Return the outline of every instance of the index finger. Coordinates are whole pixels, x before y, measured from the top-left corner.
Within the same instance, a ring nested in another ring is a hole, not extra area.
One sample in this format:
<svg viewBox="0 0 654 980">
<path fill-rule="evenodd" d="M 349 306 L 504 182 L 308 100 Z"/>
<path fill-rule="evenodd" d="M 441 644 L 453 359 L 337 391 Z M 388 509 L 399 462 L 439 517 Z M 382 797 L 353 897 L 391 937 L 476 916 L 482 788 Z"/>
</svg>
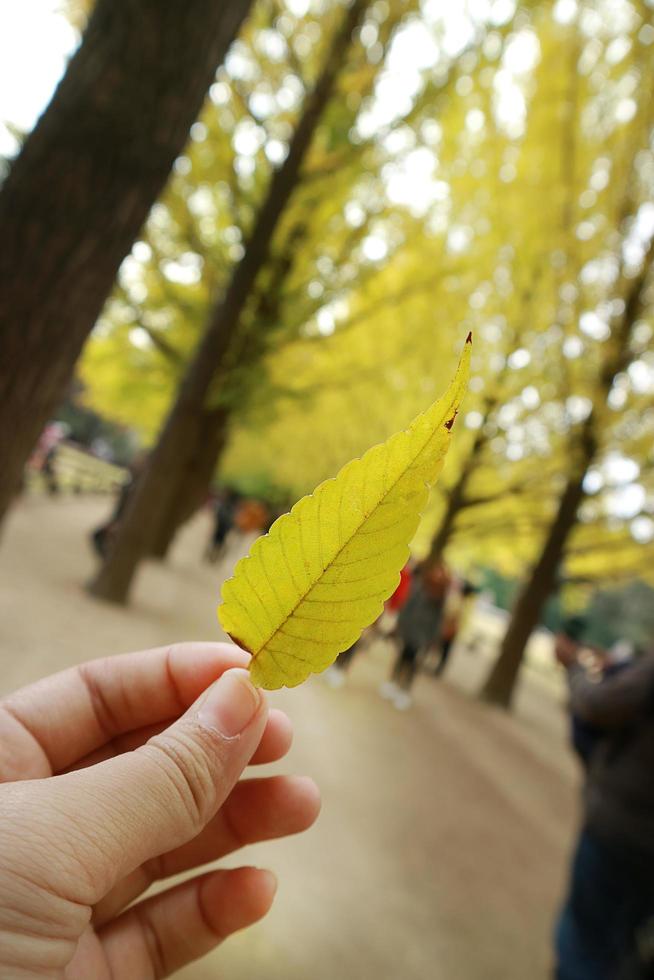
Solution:
<svg viewBox="0 0 654 980">
<path fill-rule="evenodd" d="M 182 643 L 169 646 L 93 660 L 55 674 L 17 691 L 0 702 L 0 780 L 38 778 L 56 774 L 119 735 L 136 729 L 166 721 L 181 714 L 226 670 L 233 667 L 248 667 L 249 655 L 230 643 Z"/>
</svg>

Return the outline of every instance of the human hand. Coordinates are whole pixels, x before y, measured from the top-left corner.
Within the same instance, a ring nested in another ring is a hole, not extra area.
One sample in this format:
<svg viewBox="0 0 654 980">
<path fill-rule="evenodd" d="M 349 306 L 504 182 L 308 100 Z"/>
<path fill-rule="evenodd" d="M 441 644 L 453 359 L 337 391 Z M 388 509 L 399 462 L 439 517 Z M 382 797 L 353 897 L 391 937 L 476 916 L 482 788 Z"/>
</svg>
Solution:
<svg viewBox="0 0 654 980">
<path fill-rule="evenodd" d="M 210 862 L 253 842 L 299 832 L 312 824 L 319 809 L 318 791 L 311 780 L 283 776 L 237 781 L 248 763 L 266 763 L 282 758 L 290 746 L 291 724 L 283 713 L 268 709 L 262 694 L 251 686 L 245 670 L 249 656 L 229 644 L 194 643 L 95 660 L 44 679 L 0 701 L 0 975 L 4 980 L 45 976 L 79 980 L 133 980 L 166 976 L 207 952 L 233 932 L 255 922 L 268 911 L 277 885 L 271 873 L 252 868 L 210 871 L 128 907 L 154 881 Z"/>
</svg>

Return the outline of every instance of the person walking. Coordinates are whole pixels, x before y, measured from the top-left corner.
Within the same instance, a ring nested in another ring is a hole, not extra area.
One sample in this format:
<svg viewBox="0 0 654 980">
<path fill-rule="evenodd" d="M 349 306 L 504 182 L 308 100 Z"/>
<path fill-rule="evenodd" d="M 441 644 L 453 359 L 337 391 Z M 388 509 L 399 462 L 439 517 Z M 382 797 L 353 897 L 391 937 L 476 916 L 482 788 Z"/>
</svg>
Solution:
<svg viewBox="0 0 654 980">
<path fill-rule="evenodd" d="M 445 670 L 452 648 L 457 640 L 465 623 L 469 617 L 470 611 L 479 590 L 470 581 L 452 576 L 445 600 L 440 637 L 436 647 L 437 661 L 433 671 L 435 677 L 440 677 Z"/>
<path fill-rule="evenodd" d="M 55 421 L 47 423 L 40 436 L 37 445 L 29 461 L 29 467 L 41 475 L 47 493 L 52 496 L 57 495 L 60 489 L 57 470 L 57 456 L 61 444 L 68 434 L 70 428 L 65 424 Z"/>
<path fill-rule="evenodd" d="M 556 656 L 567 672 L 571 710 L 576 717 L 593 728 L 596 736 L 590 757 L 584 790 L 583 821 L 572 863 L 569 890 L 556 929 L 556 980 L 652 980 L 654 971 L 654 649 L 599 683 L 591 679 L 578 661 L 580 643 L 567 637 L 557 638 Z"/>
<path fill-rule="evenodd" d="M 235 490 L 230 488 L 225 488 L 218 493 L 215 503 L 214 514 L 214 526 L 211 537 L 205 551 L 205 560 L 213 565 L 223 553 L 227 536 L 234 525 L 235 512 L 242 496 Z"/>
<path fill-rule="evenodd" d="M 325 673 L 325 680 L 332 687 L 337 688 L 343 685 L 355 655 L 361 648 L 364 642 L 366 646 L 370 645 L 376 637 L 386 637 L 394 629 L 399 611 L 407 600 L 410 592 L 412 572 L 408 562 L 400 572 L 400 580 L 394 592 L 385 603 L 383 611 L 375 622 L 367 628 L 355 643 L 339 654 L 335 662 Z"/>
<path fill-rule="evenodd" d="M 397 624 L 397 632 L 402 644 L 393 668 L 390 680 L 381 686 L 380 694 L 392 701 L 398 710 L 406 710 L 412 704 L 411 691 L 421 658 L 439 634 L 441 626 L 445 600 L 450 583 L 450 575 L 444 563 L 440 562 L 432 565 L 424 564 L 418 569 L 413 577 L 409 596 L 399 613 Z"/>
<path fill-rule="evenodd" d="M 617 642 L 608 652 L 582 641 L 588 630 L 587 620 L 583 616 L 574 615 L 564 621 L 555 637 L 555 651 L 560 661 L 576 661 L 583 650 L 588 656 L 588 662 L 592 664 L 592 674 L 597 683 L 601 683 L 625 669 L 633 659 L 633 649 L 629 643 Z M 588 769 L 595 748 L 605 736 L 604 730 L 580 717 L 571 705 L 570 716 L 571 744 L 584 768 Z"/>
</svg>

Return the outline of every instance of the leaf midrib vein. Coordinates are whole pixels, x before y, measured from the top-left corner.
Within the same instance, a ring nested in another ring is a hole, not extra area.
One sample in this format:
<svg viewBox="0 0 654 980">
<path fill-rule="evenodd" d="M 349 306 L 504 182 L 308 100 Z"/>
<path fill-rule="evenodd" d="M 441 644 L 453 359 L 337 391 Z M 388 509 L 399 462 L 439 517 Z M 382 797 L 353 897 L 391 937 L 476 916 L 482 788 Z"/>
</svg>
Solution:
<svg viewBox="0 0 654 980">
<path fill-rule="evenodd" d="M 252 659 L 253 661 L 266 649 L 277 633 L 291 618 L 300 605 L 304 602 L 307 596 L 319 581 L 321 576 L 327 571 L 327 568 L 321 568 L 319 577 L 314 581 L 310 585 L 298 599 L 293 607 L 286 616 L 266 639 L 256 652 L 252 652 Z M 400 481 L 410 470 L 420 455 L 426 448 L 431 439 L 435 437 L 439 431 L 440 425 L 432 430 L 430 430 L 426 438 L 406 467 L 392 484 L 383 494 L 377 502 L 374 509 L 376 509 L 395 488 Z M 349 544 L 366 522 L 370 518 L 371 514 L 366 514 L 365 516 L 353 531 L 345 542 L 343 542 L 333 557 L 328 567 L 330 567 L 335 564 L 338 557 Z M 263 563 L 259 554 L 262 570 L 265 571 Z M 386 466 L 388 465 L 388 451 L 386 451 Z M 387 450 L 388 443 L 383 443 L 382 446 Z M 320 498 L 317 509 L 317 515 L 320 510 Z M 408 437 L 409 433 L 406 429 L 403 434 Z M 429 410 L 419 417 L 423 419 Z M 359 460 L 362 464 L 366 454 Z M 355 561 L 362 561 L 367 560 L 365 557 Z M 338 503 L 342 503 L 342 494 Z M 424 486 L 429 486 L 426 482 Z M 301 530 L 301 520 L 299 524 Z M 248 584 L 252 587 L 248 579 Z M 383 554 L 383 551 L 377 554 Z M 303 547 L 302 551 L 304 555 Z"/>
</svg>

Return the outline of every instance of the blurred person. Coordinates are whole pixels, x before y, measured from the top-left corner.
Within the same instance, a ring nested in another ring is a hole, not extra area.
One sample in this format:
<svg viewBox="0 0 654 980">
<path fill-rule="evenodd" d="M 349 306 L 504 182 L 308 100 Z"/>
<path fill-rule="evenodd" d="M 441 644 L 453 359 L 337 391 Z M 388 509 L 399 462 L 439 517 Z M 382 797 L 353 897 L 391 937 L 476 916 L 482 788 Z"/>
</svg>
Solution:
<svg viewBox="0 0 654 980">
<path fill-rule="evenodd" d="M 325 679 L 330 686 L 335 687 L 342 686 L 357 651 L 361 649 L 362 644 L 370 645 L 376 636 L 388 636 L 394 629 L 399 611 L 406 602 L 410 592 L 412 571 L 408 562 L 400 572 L 400 580 L 395 590 L 384 605 L 384 609 L 376 621 L 362 633 L 361 637 L 351 646 L 339 654 L 334 664 L 325 672 Z"/>
<path fill-rule="evenodd" d="M 291 743 L 291 723 L 281 711 L 269 710 L 264 694 L 252 686 L 246 669 L 249 657 L 237 647 L 222 643 L 186 643 L 87 662 L 24 688 L 0 701 L 0 976 L 138 980 L 172 974 L 267 913 L 277 884 L 272 873 L 249 866 L 206 871 L 143 898 L 148 886 L 238 852 L 244 845 L 298 833 L 313 824 L 319 810 L 319 793 L 311 779 L 276 775 L 257 779 L 239 779 L 247 765 L 272 762 L 284 757 Z"/>
<path fill-rule="evenodd" d="M 609 649 L 604 657 L 602 665 L 603 676 L 611 676 L 628 666 L 636 658 L 636 649 L 633 644 L 628 640 L 617 640 Z"/>
<path fill-rule="evenodd" d="M 582 641 L 583 636 L 587 629 L 587 620 L 581 616 L 570 616 L 562 623 L 554 638 L 554 652 L 559 663 L 565 664 L 568 660 L 576 662 L 580 661 L 583 651 L 588 649 Z M 593 749 L 601 735 L 601 731 L 578 716 L 571 703 L 569 707 L 570 731 L 570 741 L 573 749 L 584 767 L 588 766 Z"/>
<path fill-rule="evenodd" d="M 241 498 L 237 503 L 235 508 L 232 528 L 227 537 L 221 558 L 225 566 L 223 570 L 225 574 L 229 574 L 241 558 L 245 557 L 258 537 L 267 532 L 271 522 L 271 511 L 263 501 L 255 498 Z"/>
<path fill-rule="evenodd" d="M 571 710 L 582 722 L 593 727 L 596 737 L 589 759 L 584 790 L 583 822 L 571 868 L 569 891 L 556 931 L 557 980 L 643 980 L 654 977 L 654 650 L 597 682 L 578 661 L 582 643 L 569 627 L 556 637 L 556 656 L 567 672 Z"/>
<path fill-rule="evenodd" d="M 215 519 L 212 536 L 205 552 L 205 559 L 213 565 L 223 552 L 227 536 L 234 526 L 236 509 L 241 499 L 240 493 L 234 489 L 226 488 L 218 493 L 215 503 L 214 514 Z"/>
<path fill-rule="evenodd" d="M 464 634 L 461 641 L 463 649 L 468 653 L 475 654 L 485 649 L 488 644 L 488 636 L 483 624 L 483 618 L 488 615 L 490 610 L 495 610 L 495 597 L 491 591 L 471 584 L 471 594 L 466 599 L 463 621 L 459 632 Z"/>
<path fill-rule="evenodd" d="M 618 673 L 628 665 L 633 657 L 633 649 L 630 644 L 620 641 L 608 651 L 604 651 L 583 641 L 588 628 L 587 620 L 581 616 L 572 616 L 565 620 L 555 637 L 555 651 L 557 658 L 561 661 L 572 658 L 579 662 L 586 653 L 589 672 L 598 684 Z M 604 736 L 604 730 L 580 717 L 571 704 L 570 713 L 571 743 L 584 768 L 588 768 L 596 745 Z"/>
<path fill-rule="evenodd" d="M 59 494 L 59 486 L 56 463 L 58 452 L 58 443 L 50 448 L 45 456 L 40 471 L 46 487 L 47 493 L 52 496 Z"/>
<path fill-rule="evenodd" d="M 338 654 L 336 661 L 325 672 L 325 680 L 330 687 L 337 688 L 343 686 L 348 672 L 355 655 L 360 646 L 363 639 L 363 633 L 362 636 L 353 644 L 345 650 Z"/>
<path fill-rule="evenodd" d="M 621 640 L 613 644 L 608 651 L 594 649 L 594 673 L 599 684 L 618 674 L 632 663 L 635 653 L 633 645 L 627 641 Z M 600 741 L 604 734 L 602 729 L 585 723 L 577 717 L 576 721 L 578 730 L 584 725 L 586 754 L 585 765 L 589 765 L 595 745 Z"/>
<path fill-rule="evenodd" d="M 421 659 L 439 634 L 441 626 L 445 601 L 452 577 L 443 562 L 419 566 L 412 578 L 409 595 L 399 613 L 396 632 L 402 644 L 393 667 L 390 680 L 380 687 L 382 696 L 392 701 L 398 710 L 406 710 L 412 702 L 410 693 Z"/>
<path fill-rule="evenodd" d="M 253 533 L 259 535 L 267 530 L 270 525 L 270 512 L 265 503 L 260 500 L 252 498 L 246 498 L 237 502 L 234 513 L 233 525 L 241 534 L 248 535 Z"/>
<path fill-rule="evenodd" d="M 132 491 L 145 465 L 147 458 L 147 454 L 139 453 L 134 458 L 129 468 L 127 478 L 121 486 L 111 515 L 107 521 L 91 532 L 91 542 L 95 552 L 103 561 L 107 556 L 111 541 L 117 530 L 128 503 Z"/>
<path fill-rule="evenodd" d="M 57 456 L 60 444 L 66 437 L 69 431 L 69 427 L 63 423 L 52 421 L 47 424 L 42 431 L 35 448 L 29 460 L 29 466 L 42 476 L 48 494 L 55 495 L 59 493 L 59 485 L 56 464 Z"/>
<path fill-rule="evenodd" d="M 433 672 L 438 678 L 443 672 L 447 664 L 451 650 L 470 616 L 478 590 L 472 583 L 464 579 L 453 576 L 451 584 L 446 596 L 440 637 L 436 647 L 437 662 Z"/>
</svg>

